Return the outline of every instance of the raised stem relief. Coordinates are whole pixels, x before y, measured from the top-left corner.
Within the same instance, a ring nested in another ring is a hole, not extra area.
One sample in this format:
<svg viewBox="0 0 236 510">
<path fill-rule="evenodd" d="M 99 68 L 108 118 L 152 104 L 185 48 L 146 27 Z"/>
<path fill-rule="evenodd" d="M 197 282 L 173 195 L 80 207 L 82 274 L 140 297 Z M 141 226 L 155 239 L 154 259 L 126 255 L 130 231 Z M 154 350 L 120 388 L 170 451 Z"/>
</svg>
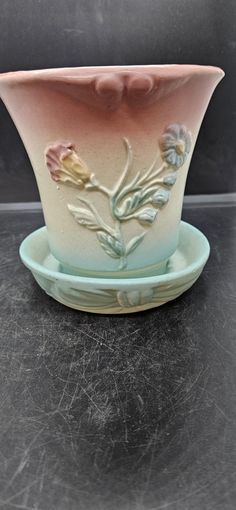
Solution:
<svg viewBox="0 0 236 510">
<path fill-rule="evenodd" d="M 55 182 L 75 187 L 79 190 L 94 191 L 100 192 L 109 203 L 110 212 L 109 225 L 107 220 L 101 217 L 93 200 L 89 200 L 80 195 L 77 198 L 79 205 L 69 204 L 67 206 L 75 221 L 81 226 L 94 232 L 101 247 L 110 258 L 117 259 L 118 265 L 118 270 L 123 271 L 128 265 L 128 256 L 137 249 L 142 242 L 148 229 L 156 220 L 159 214 L 170 200 L 171 196 L 170 191 L 177 179 L 177 171 L 184 165 L 190 152 L 191 146 L 191 134 L 184 125 L 172 124 L 166 128 L 159 141 L 159 147 L 148 170 L 144 173 L 138 172 L 131 179 L 130 172 L 133 167 L 133 153 L 131 144 L 127 137 L 123 139 L 126 156 L 125 164 L 119 180 L 115 184 L 113 189 L 109 189 L 98 180 L 95 173 L 90 171 L 87 164 L 81 159 L 74 145 L 69 142 L 54 143 L 47 148 L 45 154 L 46 164 L 49 170 L 51 177 Z M 143 229 L 138 234 L 125 243 L 122 233 L 122 223 L 135 219 Z M 162 163 L 158 166 L 161 157 Z"/>
</svg>

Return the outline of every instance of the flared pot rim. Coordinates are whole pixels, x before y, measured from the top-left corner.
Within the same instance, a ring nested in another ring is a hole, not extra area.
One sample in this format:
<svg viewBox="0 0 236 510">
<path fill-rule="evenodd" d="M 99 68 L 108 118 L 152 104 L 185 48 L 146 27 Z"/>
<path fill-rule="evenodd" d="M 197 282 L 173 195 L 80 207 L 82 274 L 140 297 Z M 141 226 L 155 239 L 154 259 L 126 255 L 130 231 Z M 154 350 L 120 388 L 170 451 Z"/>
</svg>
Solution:
<svg viewBox="0 0 236 510">
<path fill-rule="evenodd" d="M 211 75 L 218 76 L 219 80 L 224 77 L 225 73 L 220 67 L 207 65 L 189 64 L 152 64 L 148 65 L 126 65 L 92 66 L 68 67 L 62 67 L 27 70 L 22 70 L 0 73 L 0 83 L 22 82 L 44 80 L 50 79 L 51 80 L 61 78 L 59 79 L 77 78 L 85 76 L 89 77 L 95 74 L 123 74 L 136 73 L 140 74 L 148 72 L 152 75 L 162 78 L 175 78 L 184 77 L 192 75 Z"/>
</svg>

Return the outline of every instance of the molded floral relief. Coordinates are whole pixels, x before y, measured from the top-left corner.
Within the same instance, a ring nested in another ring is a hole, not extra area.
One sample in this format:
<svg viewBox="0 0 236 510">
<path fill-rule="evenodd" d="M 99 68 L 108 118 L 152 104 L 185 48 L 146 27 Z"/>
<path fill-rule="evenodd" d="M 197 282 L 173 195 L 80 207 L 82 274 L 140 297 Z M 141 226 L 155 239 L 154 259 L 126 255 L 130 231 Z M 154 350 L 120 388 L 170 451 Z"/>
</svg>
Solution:
<svg viewBox="0 0 236 510">
<path fill-rule="evenodd" d="M 80 195 L 76 196 L 80 205 L 68 204 L 67 206 L 75 221 L 82 227 L 95 232 L 100 246 L 108 256 L 118 261 L 120 271 L 128 266 L 128 256 L 137 249 L 142 242 L 147 231 L 158 218 L 171 198 L 171 190 L 177 179 L 177 173 L 188 157 L 191 147 L 191 134 L 184 125 L 172 124 L 165 131 L 159 141 L 159 148 L 149 168 L 144 172 L 137 172 L 134 177 L 130 177 L 130 172 L 134 162 L 132 146 L 127 138 L 122 139 L 126 153 L 126 159 L 123 171 L 111 190 L 98 181 L 95 173 L 90 171 L 87 165 L 80 157 L 74 145 L 69 142 L 60 142 L 50 145 L 47 149 L 45 155 L 46 163 L 52 179 L 65 185 L 71 185 L 79 190 L 94 191 L 102 193 L 109 204 L 111 218 L 113 223 L 108 225 L 105 219 L 101 217 L 94 202 Z M 136 220 L 142 229 L 138 234 L 125 243 L 122 232 L 122 224 L 131 220 Z M 157 163 L 162 159 L 161 164 Z"/>
<path fill-rule="evenodd" d="M 177 124 L 171 124 L 166 130 L 162 136 L 160 140 L 160 146 L 162 159 L 175 168 L 179 168 L 183 165 L 186 160 L 191 148 L 191 133 L 186 130 L 185 126 Z"/>
<path fill-rule="evenodd" d="M 55 182 L 68 183 L 74 185 L 81 189 L 83 188 L 85 184 L 90 180 L 91 175 L 87 166 L 80 158 L 75 150 L 73 144 L 64 142 L 66 143 L 57 143 L 50 146 L 46 153 L 46 162 L 52 178 Z"/>
<path fill-rule="evenodd" d="M 61 280 L 53 281 L 35 272 L 34 275 L 39 284 L 48 294 L 66 305 L 76 309 L 85 310 L 102 313 L 118 313 L 135 311 L 140 307 L 150 308 L 154 306 L 158 306 L 175 298 L 191 287 L 198 277 L 202 270 L 200 270 L 178 280 L 178 285 L 177 282 L 160 284 L 139 290 L 132 290 L 126 289 L 122 290 L 115 288 L 111 289 L 97 288 L 90 290 L 81 289 L 72 287 Z"/>
</svg>

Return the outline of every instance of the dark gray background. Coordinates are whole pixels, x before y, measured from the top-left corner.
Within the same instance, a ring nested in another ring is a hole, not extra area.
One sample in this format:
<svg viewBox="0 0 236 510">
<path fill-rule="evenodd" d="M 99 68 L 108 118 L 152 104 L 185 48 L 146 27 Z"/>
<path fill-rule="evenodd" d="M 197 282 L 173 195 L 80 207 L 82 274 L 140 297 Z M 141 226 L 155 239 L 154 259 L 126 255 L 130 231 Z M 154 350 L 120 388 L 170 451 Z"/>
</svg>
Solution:
<svg viewBox="0 0 236 510">
<path fill-rule="evenodd" d="M 45 295 L 19 260 L 18 247 L 24 236 L 43 224 L 42 214 L 33 210 L 0 211 L 0 235 L 1 241 L 0 270 L 0 508 L 4 510 L 20 509 L 57 510 L 196 510 L 235 510 L 236 492 L 236 427 L 235 260 L 235 207 L 203 206 L 184 208 L 184 219 L 202 229 L 211 243 L 211 257 L 201 277 L 191 289 L 177 300 L 162 307 L 139 314 L 123 316 L 97 316 L 68 309 Z M 0 66 L 2 71 L 73 65 L 156 63 L 197 63 L 219 65 L 225 69 L 227 76 L 217 89 L 204 121 L 192 164 L 187 189 L 188 193 L 219 193 L 236 191 L 235 160 L 235 107 L 236 73 L 234 63 L 236 40 L 235 28 L 236 0 L 142 0 L 0 0 Z M 0 122 L 0 201 L 30 201 L 38 199 L 32 170 L 13 124 L 1 104 Z"/>
<path fill-rule="evenodd" d="M 236 17 L 236 0 L 76 0 L 0 0 L 0 68 L 2 72 L 13 70 L 68 66 L 130 64 L 194 63 L 220 66 L 226 71 L 226 77 L 215 92 L 203 124 L 191 166 L 186 192 L 192 194 L 226 193 L 236 191 L 236 176 L 235 169 L 236 147 L 235 139 L 236 127 L 236 70 L 235 63 L 236 41 L 235 25 Z M 39 198 L 32 170 L 25 151 L 14 126 L 4 106 L 0 103 L 0 202 L 14 202 L 33 201 Z"/>
</svg>

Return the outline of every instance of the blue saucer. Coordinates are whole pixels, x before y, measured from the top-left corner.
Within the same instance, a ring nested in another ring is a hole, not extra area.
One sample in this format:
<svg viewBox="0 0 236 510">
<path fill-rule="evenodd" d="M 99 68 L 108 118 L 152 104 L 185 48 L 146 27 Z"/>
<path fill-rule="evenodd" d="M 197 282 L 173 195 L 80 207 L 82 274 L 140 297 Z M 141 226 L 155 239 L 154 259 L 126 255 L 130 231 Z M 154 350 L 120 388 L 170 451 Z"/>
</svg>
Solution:
<svg viewBox="0 0 236 510">
<path fill-rule="evenodd" d="M 61 303 L 72 308 L 84 311 L 96 313 L 114 314 L 136 312 L 159 306 L 178 297 L 193 285 L 200 275 L 209 256 L 210 248 L 207 239 L 199 230 L 187 223 L 181 222 L 178 248 L 169 260 L 165 274 L 154 276 L 135 278 L 114 279 L 108 278 L 90 278 L 82 276 L 75 276 L 61 272 L 59 263 L 50 252 L 47 236 L 47 228 L 43 227 L 35 231 L 24 240 L 20 247 L 20 256 L 26 267 L 30 269 L 35 279 L 43 290 L 49 295 Z"/>
</svg>

